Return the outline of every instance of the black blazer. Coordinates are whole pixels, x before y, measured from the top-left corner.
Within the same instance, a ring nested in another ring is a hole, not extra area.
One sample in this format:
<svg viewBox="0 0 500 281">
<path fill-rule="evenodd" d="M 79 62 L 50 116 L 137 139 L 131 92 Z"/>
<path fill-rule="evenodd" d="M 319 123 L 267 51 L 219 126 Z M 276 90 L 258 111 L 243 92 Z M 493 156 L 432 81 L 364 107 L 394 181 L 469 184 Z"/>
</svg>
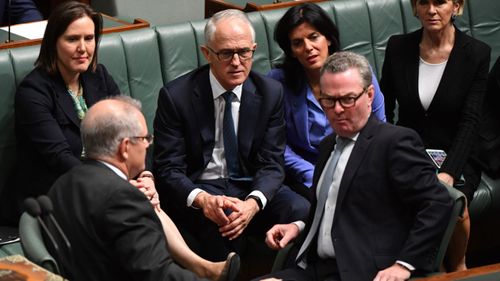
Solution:
<svg viewBox="0 0 500 281">
<path fill-rule="evenodd" d="M 154 146 L 154 168 L 158 191 L 165 194 L 163 197 L 180 206 L 185 206 L 188 194 L 195 188 L 195 182 L 201 174 L 211 159 L 215 140 L 214 102 L 209 79 L 209 66 L 206 65 L 183 76 L 169 83 L 160 90 L 156 115 L 154 122 L 155 141 Z M 252 188 L 261 191 L 270 201 L 282 183 L 284 177 L 283 166 L 283 154 L 285 146 L 285 126 L 283 110 L 283 95 L 281 85 L 276 81 L 251 71 L 249 77 L 244 83 L 243 88 L 240 109 L 239 127 L 237 135 L 238 139 L 240 167 L 245 176 L 253 177 Z"/>
<path fill-rule="evenodd" d="M 50 187 L 58 177 L 74 166 L 81 163 L 82 144 L 80 136 L 80 120 L 77 116 L 72 99 L 67 91 L 65 83 L 60 75 L 52 76 L 40 68 L 36 68 L 27 75 L 18 87 L 15 98 L 15 126 L 17 145 L 17 165 L 15 176 L 11 178 L 12 186 L 5 188 L 3 199 L 12 211 L 5 210 L 16 219 L 19 218 L 21 202 L 27 197 L 41 195 L 47 193 Z M 89 107 L 104 97 L 121 94 L 118 87 L 103 65 L 98 65 L 96 72 L 87 71 L 81 75 L 84 99 Z"/>
<path fill-rule="evenodd" d="M 49 193 L 54 206 L 54 215 L 72 245 L 72 257 L 75 266 L 63 269 L 72 273 L 73 280 L 152 280 L 199 280 L 194 274 L 180 267 L 174 263 L 167 248 L 167 243 L 161 223 L 148 200 L 140 191 L 103 164 L 99 162 L 91 160 L 71 170 L 56 181 Z"/>
<path fill-rule="evenodd" d="M 439 184 L 432 164 L 426 155 L 419 136 L 412 130 L 381 122 L 372 116 L 360 133 L 349 158 L 340 185 L 332 229 L 332 238 L 339 270 L 342 280 L 359 281 L 373 280 L 377 272 L 392 265 L 398 260 L 411 264 L 419 271 L 429 271 L 438 249 L 440 240 L 449 220 L 452 206 L 452 201 L 446 189 Z M 315 194 L 318 181 L 335 144 L 335 135 L 330 135 L 323 140 L 320 146 L 320 152 L 313 179 L 313 190 Z M 308 251 L 308 262 L 317 259 L 317 236 Z M 311 204 L 309 221 L 312 222 L 317 202 L 316 195 Z M 309 232 L 310 222 L 304 233 Z"/>
<path fill-rule="evenodd" d="M 490 47 L 484 43 L 470 37 L 456 28 L 454 45 L 436 93 L 427 111 L 422 108 L 418 92 L 419 46 L 422 35 L 422 29 L 409 34 L 392 36 L 388 41 L 382 73 L 381 87 L 385 97 L 385 105 L 388 122 L 395 122 L 394 112 L 396 100 L 399 106 L 397 124 L 415 129 L 424 142 L 425 148 L 441 149 L 447 152 L 447 157 L 441 168 L 442 172 L 448 173 L 456 179 L 460 178 L 475 141 L 479 119 L 480 110 L 486 89 L 490 56 Z"/>
</svg>

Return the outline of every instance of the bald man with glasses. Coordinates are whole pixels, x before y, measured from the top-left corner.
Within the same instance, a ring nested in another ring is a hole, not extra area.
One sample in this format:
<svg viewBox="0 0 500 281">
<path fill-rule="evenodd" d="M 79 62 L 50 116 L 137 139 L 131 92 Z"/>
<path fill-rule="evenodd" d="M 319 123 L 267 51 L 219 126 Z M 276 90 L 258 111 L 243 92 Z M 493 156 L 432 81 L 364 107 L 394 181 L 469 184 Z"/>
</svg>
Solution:
<svg viewBox="0 0 500 281">
<path fill-rule="evenodd" d="M 246 15 L 240 11 L 226 10 L 214 15 L 207 23 L 205 30 L 205 45 L 200 48 L 209 63 L 169 83 L 160 90 L 157 112 L 154 123 L 155 140 L 154 149 L 154 171 L 158 190 L 165 203 L 164 207 L 178 225 L 183 225 L 202 243 L 199 255 L 209 259 L 223 259 L 231 251 L 241 252 L 242 248 L 241 234 L 256 234 L 262 236 L 267 228 L 276 223 L 287 223 L 303 219 L 308 215 L 309 202 L 282 184 L 284 178 L 283 157 L 285 146 L 285 124 L 283 110 L 283 91 L 280 84 L 250 70 L 256 48 L 255 33 Z"/>
</svg>

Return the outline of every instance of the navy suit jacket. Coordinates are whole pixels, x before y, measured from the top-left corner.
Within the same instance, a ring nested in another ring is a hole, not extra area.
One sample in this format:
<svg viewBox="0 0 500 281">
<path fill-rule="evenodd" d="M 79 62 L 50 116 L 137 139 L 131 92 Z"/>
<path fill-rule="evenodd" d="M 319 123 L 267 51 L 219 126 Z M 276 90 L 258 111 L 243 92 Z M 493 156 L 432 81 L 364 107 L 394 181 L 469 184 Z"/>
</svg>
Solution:
<svg viewBox="0 0 500 281">
<path fill-rule="evenodd" d="M 459 179 L 468 160 L 471 150 L 475 143 L 481 107 L 486 90 L 490 57 L 490 47 L 485 44 L 465 34 L 456 27 L 455 42 L 437 90 L 428 110 L 424 110 L 419 99 L 418 88 L 419 54 L 419 46 L 422 36 L 422 29 L 406 35 L 397 35 L 390 38 L 387 46 L 382 74 L 381 87 L 385 97 L 385 105 L 388 122 L 394 122 L 395 101 L 399 106 L 397 124 L 416 130 L 422 139 L 426 148 L 435 149 L 441 149 L 447 151 L 447 157 L 439 171 L 451 174 L 455 179 Z"/>
<path fill-rule="evenodd" d="M 70 267 L 65 263 L 70 259 L 63 257 L 63 265 L 66 272 L 72 272 L 72 280 L 139 280 L 143 281 L 152 280 L 199 280 L 195 274 L 183 269 L 173 261 L 167 247 L 167 241 L 160 221 L 154 211 L 150 202 L 140 191 L 103 164 L 97 161 L 90 160 L 66 173 L 56 181 L 49 193 L 54 206 L 53 213 L 72 245 L 72 257 L 74 266 Z"/>
<path fill-rule="evenodd" d="M 156 115 L 154 122 L 155 141 L 154 152 L 154 168 L 158 191 L 174 204 L 185 206 L 188 194 L 196 187 L 195 183 L 211 159 L 215 141 L 214 101 L 209 80 L 209 66 L 206 65 L 183 76 L 169 83 L 160 90 Z M 253 177 L 251 187 L 262 192 L 270 201 L 282 183 L 284 177 L 283 164 L 283 154 L 285 146 L 285 126 L 283 110 L 283 95 L 281 85 L 276 81 L 251 71 L 243 86 L 238 127 L 239 163 L 244 176 Z"/>
<path fill-rule="evenodd" d="M 28 197 L 46 194 L 57 178 L 74 166 L 81 163 L 82 144 L 80 136 L 80 120 L 77 115 L 72 99 L 67 91 L 65 83 L 60 75 L 52 76 L 40 68 L 36 68 L 27 75 L 18 87 L 15 98 L 15 127 L 17 143 L 17 168 L 14 176 L 10 178 L 11 182 L 10 187 L 4 189 L 2 196 L 3 204 L 2 208 L 14 221 L 20 217 L 20 208 L 24 199 Z M 85 100 L 88 107 L 107 96 L 120 94 L 118 87 L 103 65 L 98 65 L 95 72 L 87 71 L 80 76 Z"/>
<path fill-rule="evenodd" d="M 37 21 L 44 20 L 41 14 L 32 0 L 11 0 L 11 24 L 15 24 L 27 22 Z M 8 25 L 8 0 L 0 0 L 0 26 L 4 26 Z"/>
<path fill-rule="evenodd" d="M 341 180 L 332 227 L 332 239 L 341 280 L 359 281 L 372 280 L 378 271 L 393 265 L 397 259 L 411 264 L 419 271 L 430 271 L 430 267 L 438 250 L 440 240 L 449 220 L 452 206 L 452 201 L 446 189 L 439 184 L 432 164 L 426 155 L 419 136 L 412 130 L 381 122 L 372 116 L 360 133 L 351 153 Z M 335 144 L 335 133 L 324 139 L 320 146 L 320 153 L 314 175 L 313 187 L 315 194 L 318 181 Z M 308 264 L 317 258 L 317 237 L 308 249 Z M 311 205 L 309 223 L 303 234 L 307 233 L 314 216 L 317 200 L 315 195 Z"/>
</svg>

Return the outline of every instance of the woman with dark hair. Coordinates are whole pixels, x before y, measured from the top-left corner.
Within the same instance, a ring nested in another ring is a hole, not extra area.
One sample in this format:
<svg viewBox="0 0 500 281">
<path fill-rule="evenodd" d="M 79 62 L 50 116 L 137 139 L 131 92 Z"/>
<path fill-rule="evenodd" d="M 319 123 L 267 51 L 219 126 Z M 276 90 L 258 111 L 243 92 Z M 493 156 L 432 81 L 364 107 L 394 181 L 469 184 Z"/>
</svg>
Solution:
<svg viewBox="0 0 500 281">
<path fill-rule="evenodd" d="M 272 70 L 268 75 L 282 83 L 285 90 L 284 100 L 287 131 L 287 146 L 285 152 L 286 183 L 293 189 L 307 198 L 310 198 L 310 189 L 320 141 L 326 136 L 332 133 L 331 127 L 318 101 L 320 94 L 319 80 L 321 67 L 328 56 L 340 50 L 339 35 L 338 29 L 323 9 L 316 4 L 307 3 L 290 8 L 278 22 L 274 33 L 275 39 L 285 54 L 284 62 L 280 67 Z M 379 119 L 385 122 L 384 99 L 374 75 L 373 82 L 375 89 L 375 96 L 372 106 L 373 114 Z"/>
<path fill-rule="evenodd" d="M 480 180 L 480 169 L 472 164 L 472 148 L 476 143 L 481 105 L 486 91 L 490 56 L 490 47 L 460 31 L 453 23 L 456 16 L 461 14 L 464 6 L 464 0 L 411 0 L 414 15 L 420 20 L 422 28 L 409 34 L 392 36 L 388 41 L 383 68 L 381 84 L 386 97 L 386 112 L 389 122 L 394 122 L 396 102 L 399 104 L 397 124 L 417 130 L 426 148 L 444 150 L 447 156 L 438 169 L 437 175 L 440 180 L 455 187 L 464 193 L 470 203 Z M 466 209 L 453 234 L 448 251 L 448 271 L 466 270 L 465 255 L 470 228 L 468 210 Z"/>
<path fill-rule="evenodd" d="M 12 186 L 6 188 L 2 196 L 2 201 L 9 201 L 2 205 L 3 213 L 15 224 L 20 217 L 22 203 L 25 198 L 46 194 L 57 178 L 74 166 L 80 164 L 83 153 L 80 135 L 80 122 L 88 108 L 103 97 L 121 94 L 118 87 L 103 65 L 97 63 L 97 46 L 102 32 L 102 17 L 85 4 L 77 2 L 65 2 L 57 7 L 49 18 L 35 67 L 20 83 L 15 96 L 15 125 L 18 161 L 16 175 L 12 180 Z"/>
</svg>

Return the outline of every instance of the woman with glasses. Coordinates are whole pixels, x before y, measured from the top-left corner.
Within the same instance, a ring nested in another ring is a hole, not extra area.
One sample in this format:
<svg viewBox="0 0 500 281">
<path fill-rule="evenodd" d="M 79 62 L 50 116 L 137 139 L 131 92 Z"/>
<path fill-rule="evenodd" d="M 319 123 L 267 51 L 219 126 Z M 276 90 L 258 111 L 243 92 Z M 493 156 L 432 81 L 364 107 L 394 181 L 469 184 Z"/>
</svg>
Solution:
<svg viewBox="0 0 500 281">
<path fill-rule="evenodd" d="M 481 107 L 486 89 L 490 56 L 490 47 L 460 31 L 454 24 L 455 17 L 463 12 L 464 0 L 411 0 L 414 15 L 421 21 L 422 28 L 410 34 L 393 36 L 389 40 L 386 51 L 381 83 L 385 96 L 385 107 L 389 122 L 396 121 L 394 110 L 397 102 L 399 106 L 397 124 L 411 128 L 417 131 L 422 139 L 426 148 L 444 150 L 447 155 L 437 172 L 438 179 L 457 188 L 465 194 L 470 204 L 480 180 L 480 170 L 470 161 L 472 148 L 476 142 L 477 130 Z M 466 270 L 465 256 L 470 226 L 468 211 L 465 210 L 463 217 L 457 225 L 448 250 L 448 271 Z"/>
<path fill-rule="evenodd" d="M 319 82 L 321 68 L 327 57 L 340 49 L 338 29 L 323 9 L 315 4 L 307 3 L 290 8 L 278 22 L 274 33 L 275 39 L 285 54 L 284 63 L 277 68 L 272 70 L 268 75 L 282 83 L 285 91 L 284 99 L 287 136 L 287 144 L 285 155 L 286 184 L 299 193 L 309 199 L 314 167 L 317 158 L 319 142 L 326 136 L 333 132 L 318 100 L 321 96 Z M 385 121 L 384 99 L 374 75 L 375 97 L 372 106 L 373 113 L 380 120 Z M 346 99 L 340 103 L 349 106 L 350 101 Z M 327 104 L 333 101 L 324 100 L 323 103 Z"/>
</svg>

